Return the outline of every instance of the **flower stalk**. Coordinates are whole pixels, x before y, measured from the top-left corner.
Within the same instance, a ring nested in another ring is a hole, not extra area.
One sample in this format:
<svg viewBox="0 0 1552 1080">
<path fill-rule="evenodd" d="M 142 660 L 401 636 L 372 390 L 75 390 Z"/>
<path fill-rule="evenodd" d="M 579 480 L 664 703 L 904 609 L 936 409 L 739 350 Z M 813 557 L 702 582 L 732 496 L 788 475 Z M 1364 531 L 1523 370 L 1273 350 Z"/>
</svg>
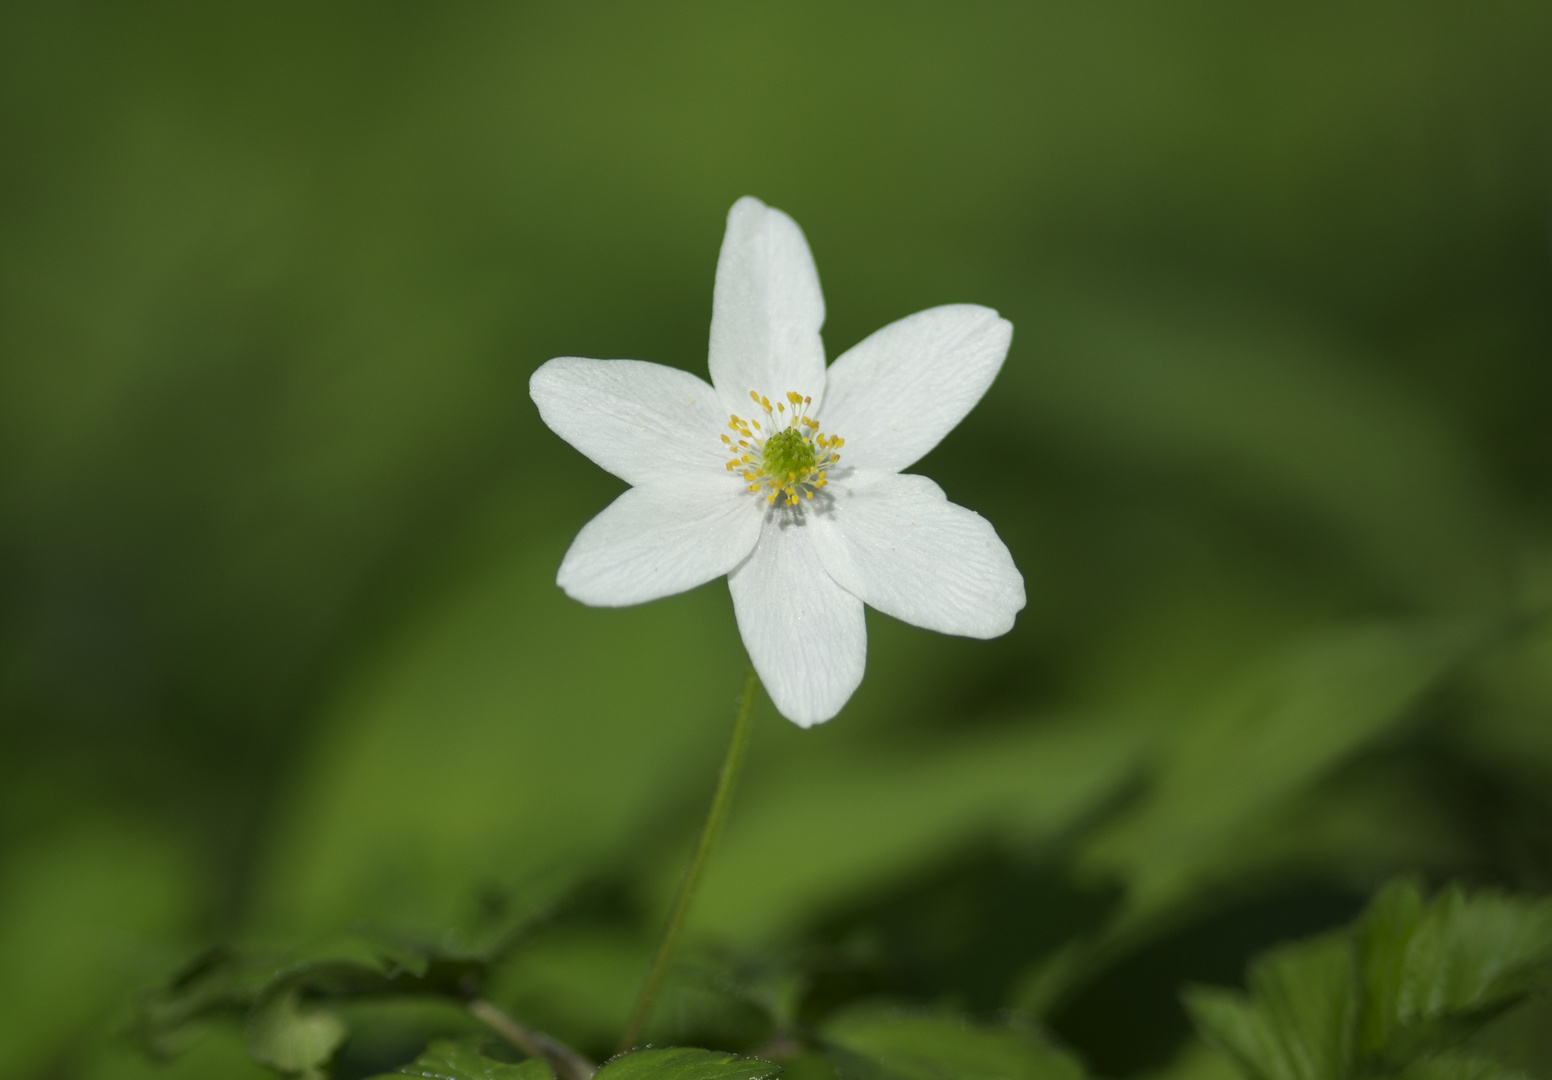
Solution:
<svg viewBox="0 0 1552 1080">
<path fill-rule="evenodd" d="M 628 1052 L 636 1047 L 671 962 L 673 953 L 702 878 L 705 866 L 725 823 L 750 740 L 752 710 L 759 679 L 752 664 L 748 670 L 736 711 L 734 727 L 713 799 L 690 863 L 683 878 L 648 974 L 619 1045 L 619 1053 Z"/>
</svg>

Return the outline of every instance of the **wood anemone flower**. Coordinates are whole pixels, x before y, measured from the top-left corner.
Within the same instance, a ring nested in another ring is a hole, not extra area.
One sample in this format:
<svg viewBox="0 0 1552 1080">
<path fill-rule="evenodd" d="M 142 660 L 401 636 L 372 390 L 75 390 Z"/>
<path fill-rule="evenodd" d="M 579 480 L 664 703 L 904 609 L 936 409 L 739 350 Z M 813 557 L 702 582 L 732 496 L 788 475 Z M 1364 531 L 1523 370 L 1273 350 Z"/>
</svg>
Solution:
<svg viewBox="0 0 1552 1080">
<path fill-rule="evenodd" d="M 676 368 L 632 360 L 553 358 L 532 375 L 530 393 L 547 425 L 594 462 L 633 486 L 582 528 L 563 560 L 556 580 L 569 596 L 593 606 L 626 606 L 668 596 L 727 574 L 740 634 L 754 667 L 780 713 L 805 728 L 838 714 L 862 679 L 866 656 L 865 604 L 908 623 L 949 634 L 989 639 L 1007 632 L 1025 603 L 1023 580 L 1008 551 L 986 519 L 951 502 L 931 479 L 901 473 L 938 444 L 983 396 L 999 372 L 1011 340 L 1012 325 L 988 307 L 960 304 L 930 308 L 885 326 L 827 365 L 820 333 L 825 311 L 817 273 L 802 231 L 787 215 L 747 196 L 732 206 L 716 272 L 709 354 L 710 383 Z"/>
</svg>

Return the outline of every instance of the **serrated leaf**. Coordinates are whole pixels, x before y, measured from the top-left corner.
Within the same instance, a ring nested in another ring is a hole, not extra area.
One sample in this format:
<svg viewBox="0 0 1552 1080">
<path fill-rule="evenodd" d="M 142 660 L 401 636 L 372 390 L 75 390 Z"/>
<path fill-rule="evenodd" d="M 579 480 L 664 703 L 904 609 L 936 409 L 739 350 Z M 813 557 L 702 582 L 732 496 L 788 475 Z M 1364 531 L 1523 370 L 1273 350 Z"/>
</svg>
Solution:
<svg viewBox="0 0 1552 1080">
<path fill-rule="evenodd" d="M 403 1076 L 427 1078 L 431 1080 L 554 1080 L 554 1071 L 544 1058 L 531 1058 L 519 1063 L 501 1062 L 483 1055 L 476 1043 L 458 1040 L 439 1039 L 433 1041 L 415 1061 L 374 1080 L 393 1080 Z"/>
<path fill-rule="evenodd" d="M 595 1076 L 595 1080 L 768 1080 L 783 1072 L 779 1065 L 756 1058 L 745 1058 L 726 1053 L 693 1048 L 649 1048 L 621 1056 L 607 1063 Z"/>
<path fill-rule="evenodd" d="M 1042 1042 L 1031 1033 L 1006 1027 L 973 1024 L 948 1014 L 913 1014 L 862 1006 L 833 1018 L 823 1026 L 822 1036 L 832 1049 L 840 1071 L 896 1080 L 1080 1080 L 1085 1072 L 1074 1058 Z"/>
<path fill-rule="evenodd" d="M 1360 1048 L 1367 1057 L 1381 1057 L 1395 1065 L 1454 1044 L 1487 1020 L 1515 1004 L 1552 972 L 1552 902 L 1523 900 L 1489 890 L 1469 897 L 1454 885 L 1425 905 L 1419 887 L 1402 881 L 1387 887 L 1374 899 L 1361 924 L 1360 937 L 1363 988 Z"/>
<path fill-rule="evenodd" d="M 256 1006 L 248 1021 L 248 1043 L 250 1053 L 254 1059 L 283 1073 L 298 1076 L 306 1080 L 316 1080 L 326 1075 L 323 1068 L 347 1036 L 346 1026 L 338 1016 L 323 1010 L 302 1011 L 298 992 L 294 989 L 269 997 Z"/>
<path fill-rule="evenodd" d="M 1359 942 L 1362 989 L 1359 1046 L 1361 1053 L 1370 1057 L 1382 1051 L 1395 1024 L 1408 944 L 1414 935 L 1422 912 L 1423 902 L 1420 889 L 1410 880 L 1390 883 L 1372 898 L 1361 924 Z"/>
<path fill-rule="evenodd" d="M 1250 969 L 1250 996 L 1218 989 L 1192 988 L 1185 993 L 1185 1002 L 1201 1034 L 1235 1059 L 1242 1069 L 1257 1080 L 1342 1080 L 1352 1074 L 1356 1012 L 1354 955 L 1349 938 L 1344 934 L 1318 938 L 1274 951 L 1257 960 Z"/>
</svg>

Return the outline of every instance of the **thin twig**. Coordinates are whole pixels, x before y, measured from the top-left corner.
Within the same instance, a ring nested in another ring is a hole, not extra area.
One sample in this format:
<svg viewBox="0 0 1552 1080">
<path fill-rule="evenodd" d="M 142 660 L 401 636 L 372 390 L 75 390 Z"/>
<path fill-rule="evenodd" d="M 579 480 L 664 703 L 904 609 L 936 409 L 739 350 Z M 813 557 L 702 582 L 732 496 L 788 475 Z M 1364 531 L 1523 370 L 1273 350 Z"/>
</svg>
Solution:
<svg viewBox="0 0 1552 1080">
<path fill-rule="evenodd" d="M 759 677 L 751 664 L 737 708 L 734 729 L 709 812 L 645 982 L 619 1046 L 620 1054 L 635 1049 L 671 960 L 674 949 L 695 895 L 708 857 L 716 842 L 726 818 L 738 776 L 749 744 L 750 722 Z"/>
<path fill-rule="evenodd" d="M 467 1003 L 468 1012 L 527 1056 L 545 1058 L 555 1071 L 558 1080 L 589 1080 L 596 1071 L 596 1066 L 584 1056 L 550 1036 L 530 1028 L 515 1019 L 488 1000 L 477 998 Z"/>
</svg>

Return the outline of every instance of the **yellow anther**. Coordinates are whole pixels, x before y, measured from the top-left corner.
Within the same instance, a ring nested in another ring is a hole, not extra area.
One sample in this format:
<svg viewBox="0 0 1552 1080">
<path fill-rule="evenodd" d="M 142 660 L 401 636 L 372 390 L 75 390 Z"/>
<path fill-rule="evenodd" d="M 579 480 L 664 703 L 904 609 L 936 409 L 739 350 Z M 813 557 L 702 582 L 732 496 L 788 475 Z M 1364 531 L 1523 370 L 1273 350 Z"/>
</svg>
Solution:
<svg viewBox="0 0 1552 1080">
<path fill-rule="evenodd" d="M 813 399 L 791 389 L 780 396 L 773 412 L 771 400 L 752 389 L 749 396 L 765 414 L 771 426 L 730 414 L 729 426 L 736 434 L 734 438 L 719 436 L 732 455 L 725 468 L 742 476 L 749 492 L 763 494 L 768 505 L 799 506 L 803 500 L 813 500 L 815 491 L 827 485 L 826 469 L 840 459 L 834 452 L 844 442 L 840 437 L 819 431 L 819 422 L 806 414 Z"/>
</svg>

